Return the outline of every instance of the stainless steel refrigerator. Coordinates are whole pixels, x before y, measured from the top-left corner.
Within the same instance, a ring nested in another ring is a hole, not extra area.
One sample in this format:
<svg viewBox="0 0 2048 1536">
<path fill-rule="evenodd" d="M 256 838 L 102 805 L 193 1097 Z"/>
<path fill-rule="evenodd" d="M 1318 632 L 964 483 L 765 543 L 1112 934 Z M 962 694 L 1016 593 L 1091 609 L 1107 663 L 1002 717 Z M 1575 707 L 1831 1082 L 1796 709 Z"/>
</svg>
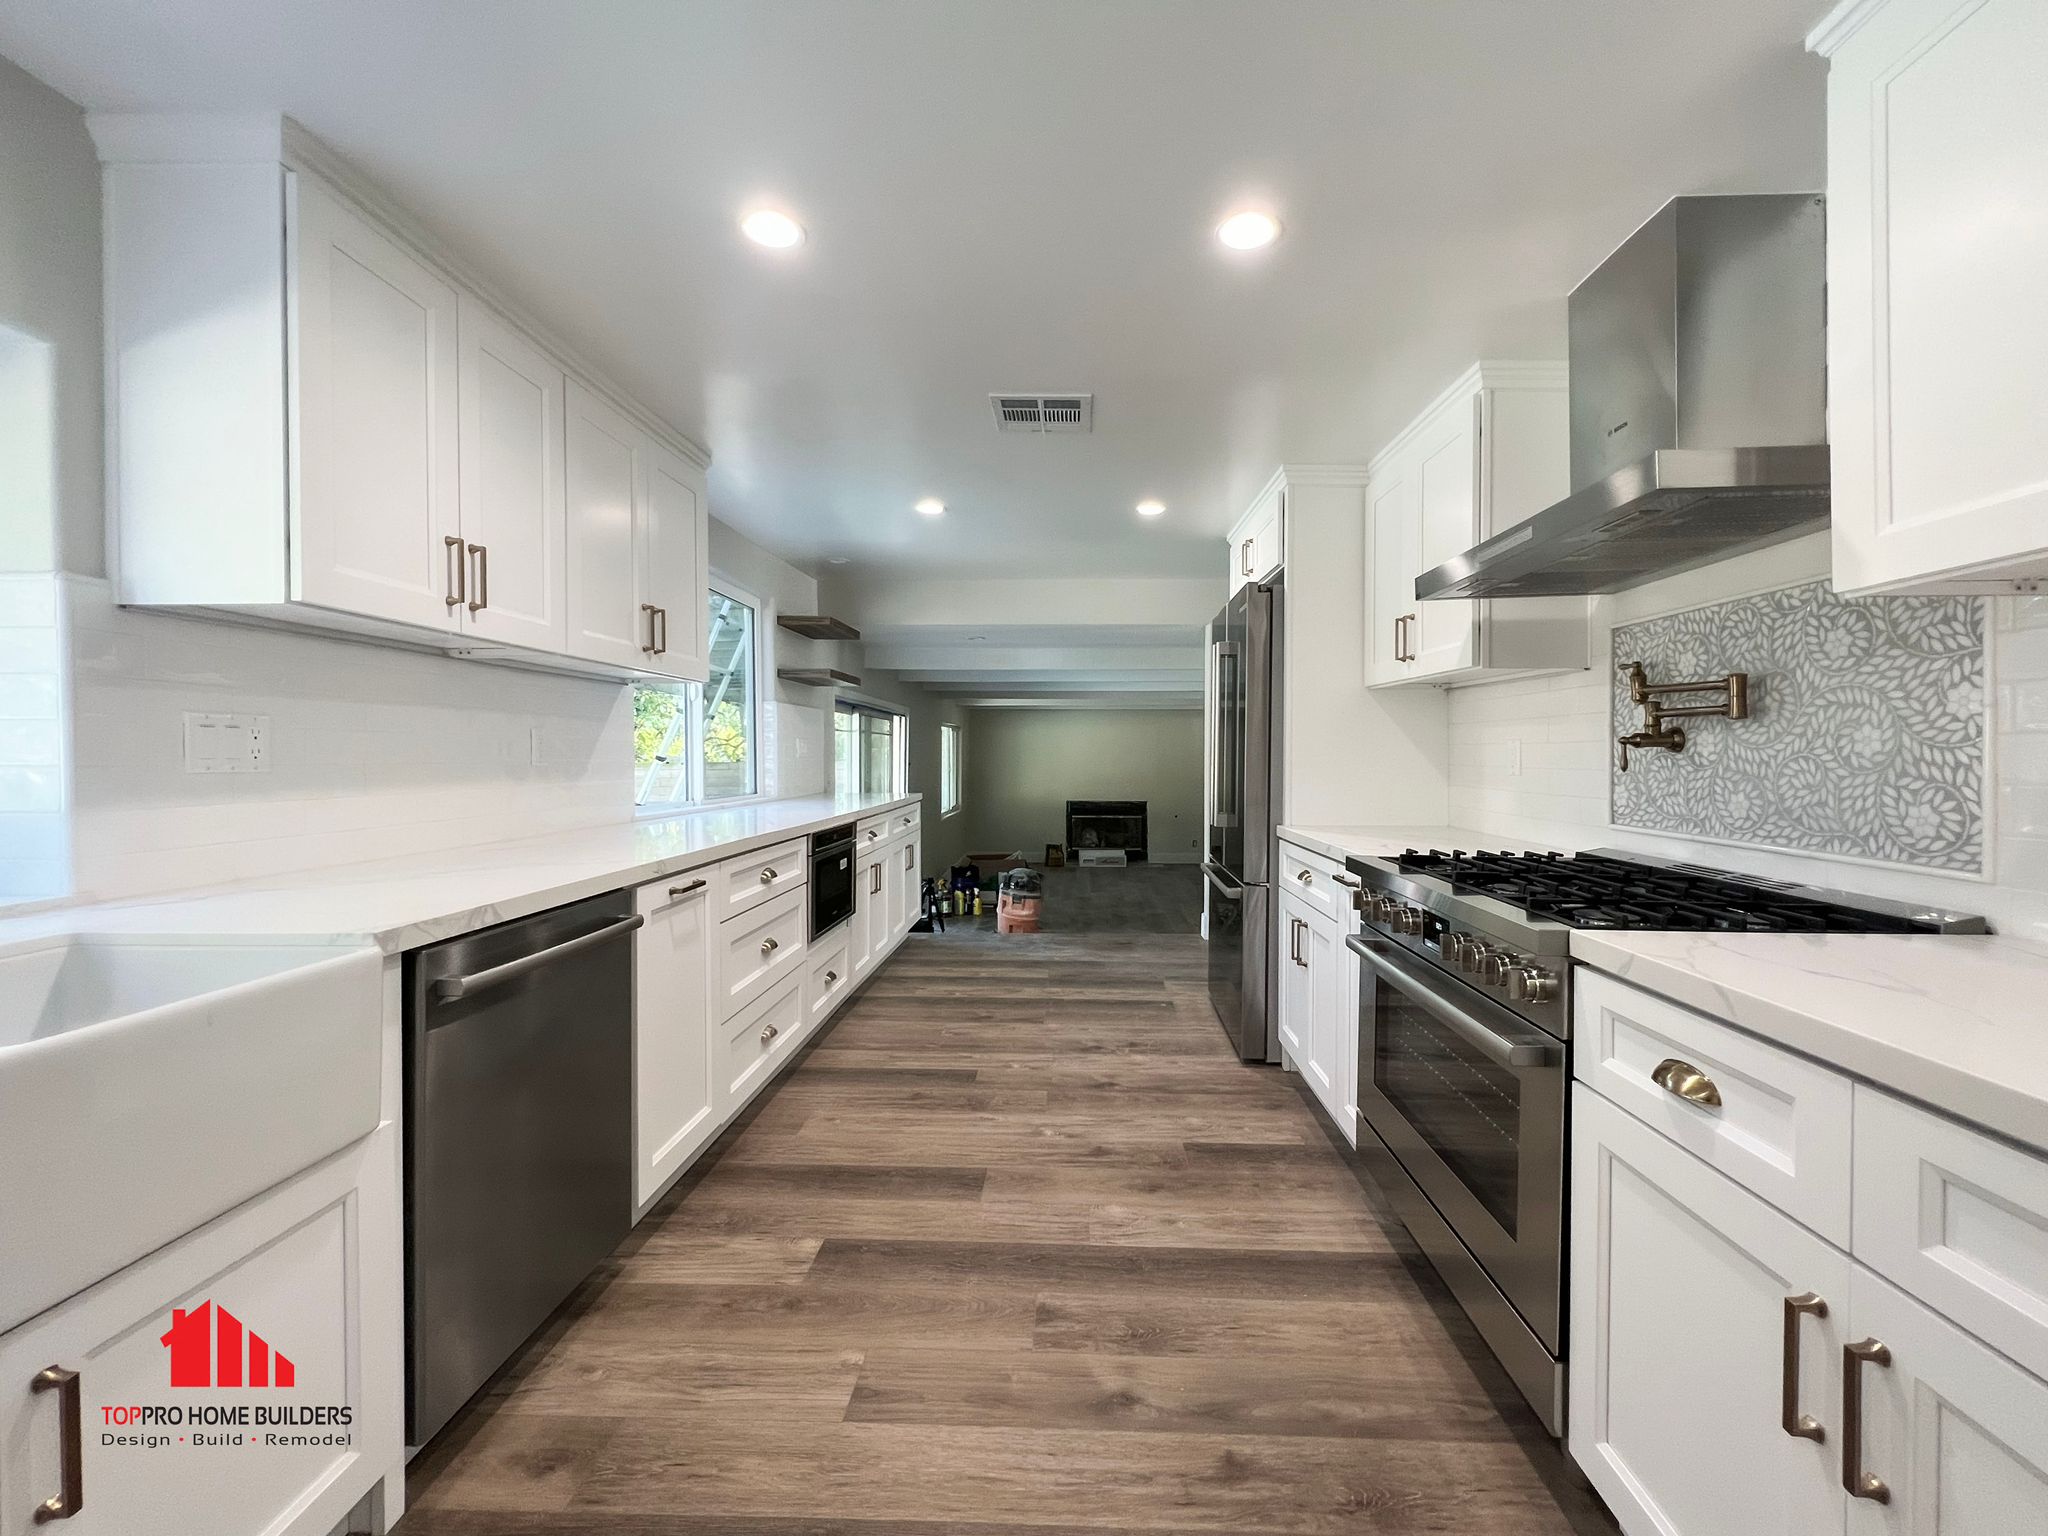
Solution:
<svg viewBox="0 0 2048 1536">
<path fill-rule="evenodd" d="M 1275 1002 L 1277 980 L 1272 949 L 1275 840 L 1281 782 L 1281 584 L 1241 587 L 1208 628 L 1207 687 L 1210 763 L 1204 871 L 1207 884 L 1209 989 L 1217 1017 L 1244 1060 L 1264 1062 L 1280 1061 Z"/>
</svg>

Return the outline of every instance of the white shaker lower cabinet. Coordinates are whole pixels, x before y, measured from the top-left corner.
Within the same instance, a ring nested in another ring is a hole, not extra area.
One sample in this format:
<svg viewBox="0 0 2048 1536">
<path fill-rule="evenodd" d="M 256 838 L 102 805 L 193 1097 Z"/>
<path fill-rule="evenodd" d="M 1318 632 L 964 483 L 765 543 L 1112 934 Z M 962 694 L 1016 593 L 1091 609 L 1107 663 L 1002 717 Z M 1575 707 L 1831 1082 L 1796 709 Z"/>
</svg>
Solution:
<svg viewBox="0 0 2048 1536">
<path fill-rule="evenodd" d="M 1835 1458 L 1851 1262 L 1844 1255 L 1581 1084 L 1574 1087 L 1568 1446 L 1628 1536 L 1820 1535 L 1843 1530 L 1842 1492 Z M 1784 1384 L 1788 1359 L 1797 1373 L 1796 1409 L 1822 1422 L 1827 1438 L 1819 1441 L 1786 1433 Z M 1829 1312 L 1788 1312 L 1789 1298 L 1820 1296 Z"/>
<path fill-rule="evenodd" d="M 1629 1536 L 1995 1536 L 2048 1531 L 2048 1383 L 1963 1326 L 1968 1320 L 2022 1352 L 2035 1349 L 2048 1160 L 1856 1083 L 1853 1257 L 1786 1213 L 1788 1209 L 1830 1211 L 1836 1203 L 1806 1185 L 1840 1182 L 1839 1159 L 1788 1161 L 1793 1184 L 1767 1201 L 1674 1140 L 1658 1105 L 1631 1098 L 1628 1109 L 1592 1085 L 1612 1079 L 1622 1058 L 1582 1049 L 1599 1040 L 1597 992 L 1636 990 L 1607 977 L 1578 995 L 1579 1080 L 1573 1088 L 1569 1449 Z M 1737 1055 L 1732 1026 L 1696 1015 L 1696 1036 L 1678 1046 L 1701 1086 Z M 1694 1092 L 1687 1113 L 1735 1109 L 1733 1085 L 1720 1103 Z M 1632 1011 L 1647 1016 L 1677 1006 L 1649 997 Z"/>
<path fill-rule="evenodd" d="M 203 1532 L 210 1536 L 328 1536 L 387 1474 L 402 1471 L 403 1351 L 395 1127 L 390 1126 L 0 1337 L 0 1536 L 55 1530 L 86 1536 Z M 247 1410 L 249 1424 L 201 1428 L 188 1418 L 198 1406 Z M 183 1410 L 184 1423 L 137 1424 L 106 1412 L 131 1407 Z M 257 1413 L 289 1409 L 296 1423 L 258 1425 Z M 171 1384 L 174 1364 L 190 1381 L 203 1374 L 210 1390 Z M 75 1495 L 77 1512 L 45 1505 Z M 73 1439 L 80 1460 L 67 1464 Z"/>
<path fill-rule="evenodd" d="M 646 920 L 635 939 L 635 1207 L 644 1210 L 719 1130 L 714 1079 L 715 1012 L 713 990 L 714 943 L 718 926 L 713 908 L 710 870 L 644 885 L 636 893 L 636 909 Z"/>
<path fill-rule="evenodd" d="M 1281 891 L 1277 953 L 1279 1029 L 1285 1053 L 1348 1142 L 1356 1144 L 1357 961 L 1345 944 L 1350 910 L 1347 893 L 1338 909 L 1344 916 L 1333 915 L 1328 905 L 1292 888 Z M 1318 871 L 1316 878 L 1330 881 L 1327 871 Z M 1342 891 L 1331 879 L 1329 890 Z"/>
<path fill-rule="evenodd" d="M 1851 0 L 1820 23 L 1807 45 L 1827 57 L 1828 434 L 1831 446 L 1834 583 L 1838 591 L 2011 592 L 2048 578 L 2048 435 L 2041 428 L 2040 403 L 2048 389 L 2048 224 L 2036 212 L 2048 201 L 2048 120 L 2040 90 L 2048 74 L 2048 9 L 2037 0 Z"/>
<path fill-rule="evenodd" d="M 900 869 L 900 880 L 893 909 L 893 930 L 898 939 L 907 936 L 917 921 L 921 910 L 921 839 L 915 833 L 904 840 L 894 858 Z"/>
<path fill-rule="evenodd" d="M 886 909 L 886 867 L 890 862 L 888 846 L 881 846 L 861 854 L 855 870 L 854 913 L 849 922 L 849 960 L 854 985 L 862 984 L 888 952 L 889 926 Z"/>
</svg>

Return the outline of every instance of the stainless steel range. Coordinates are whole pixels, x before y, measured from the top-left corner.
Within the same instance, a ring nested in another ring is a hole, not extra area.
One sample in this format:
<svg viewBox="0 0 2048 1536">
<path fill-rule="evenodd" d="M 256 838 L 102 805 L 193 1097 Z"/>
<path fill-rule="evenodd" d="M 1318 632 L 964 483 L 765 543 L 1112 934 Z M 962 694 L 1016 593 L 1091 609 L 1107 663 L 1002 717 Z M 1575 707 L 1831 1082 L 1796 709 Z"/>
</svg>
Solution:
<svg viewBox="0 0 2048 1536">
<path fill-rule="evenodd" d="M 1600 850 L 1585 855 L 1411 852 L 1393 860 L 1352 858 L 1360 931 L 1347 942 L 1360 963 L 1358 1079 L 1359 1152 L 1405 1224 L 1552 1434 L 1563 1430 L 1567 1115 L 1572 993 L 1570 934 L 1574 928 L 1791 932 L 1982 932 L 1981 919 Z"/>
</svg>

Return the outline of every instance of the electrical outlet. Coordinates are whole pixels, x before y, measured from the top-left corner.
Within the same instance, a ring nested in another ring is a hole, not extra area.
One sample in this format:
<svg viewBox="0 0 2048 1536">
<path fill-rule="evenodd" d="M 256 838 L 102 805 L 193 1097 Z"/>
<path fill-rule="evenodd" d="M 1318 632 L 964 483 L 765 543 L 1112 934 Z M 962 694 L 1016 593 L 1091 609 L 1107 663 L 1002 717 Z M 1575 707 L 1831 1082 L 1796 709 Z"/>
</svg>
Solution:
<svg viewBox="0 0 2048 1536">
<path fill-rule="evenodd" d="M 269 769 L 268 745 L 271 719 L 264 715 L 188 712 L 184 714 L 184 766 L 187 773 L 267 773 Z"/>
</svg>

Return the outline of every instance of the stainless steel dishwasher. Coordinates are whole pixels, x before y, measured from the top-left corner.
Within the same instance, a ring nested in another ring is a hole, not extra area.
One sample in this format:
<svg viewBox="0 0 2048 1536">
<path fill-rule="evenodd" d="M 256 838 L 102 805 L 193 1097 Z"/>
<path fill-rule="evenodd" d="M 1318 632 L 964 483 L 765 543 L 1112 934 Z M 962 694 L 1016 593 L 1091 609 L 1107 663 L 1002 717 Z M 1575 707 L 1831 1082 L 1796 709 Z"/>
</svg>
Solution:
<svg viewBox="0 0 2048 1536">
<path fill-rule="evenodd" d="M 408 957 L 405 1092 L 407 1441 L 416 1447 L 430 1440 L 624 1237 L 632 1225 L 631 1148 L 632 931 L 641 925 L 629 892 L 615 892 L 418 950 Z"/>
</svg>

